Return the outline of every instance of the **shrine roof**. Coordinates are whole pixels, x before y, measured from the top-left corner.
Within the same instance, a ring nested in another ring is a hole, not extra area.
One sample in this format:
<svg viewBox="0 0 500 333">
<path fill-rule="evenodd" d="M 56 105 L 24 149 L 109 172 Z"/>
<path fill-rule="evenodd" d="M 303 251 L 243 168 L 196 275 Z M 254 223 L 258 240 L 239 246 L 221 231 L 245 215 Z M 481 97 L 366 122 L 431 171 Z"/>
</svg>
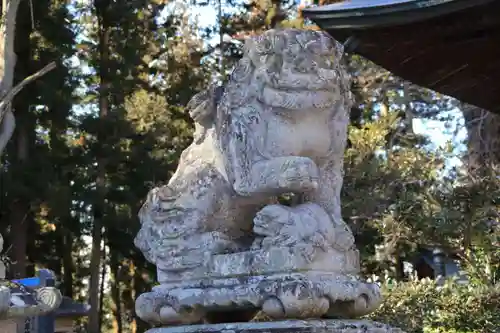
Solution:
<svg viewBox="0 0 500 333">
<path fill-rule="evenodd" d="M 500 114 L 500 4 L 500 0 L 352 0 L 329 5 L 307 8 L 303 10 L 304 17 L 308 18 L 341 42 L 346 43 L 347 51 L 359 54 L 403 78 L 419 85 Z"/>
</svg>

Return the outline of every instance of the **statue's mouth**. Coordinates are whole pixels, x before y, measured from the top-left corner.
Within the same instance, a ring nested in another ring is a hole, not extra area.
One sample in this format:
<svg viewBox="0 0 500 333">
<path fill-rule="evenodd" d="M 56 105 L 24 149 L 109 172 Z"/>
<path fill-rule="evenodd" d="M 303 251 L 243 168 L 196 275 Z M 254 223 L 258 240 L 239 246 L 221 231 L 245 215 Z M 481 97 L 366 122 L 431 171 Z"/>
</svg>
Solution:
<svg viewBox="0 0 500 333">
<path fill-rule="evenodd" d="M 259 224 L 254 224 L 253 230 L 254 234 L 255 234 L 260 237 L 265 237 L 272 236 L 271 232 L 268 229 L 258 225 Z"/>
</svg>

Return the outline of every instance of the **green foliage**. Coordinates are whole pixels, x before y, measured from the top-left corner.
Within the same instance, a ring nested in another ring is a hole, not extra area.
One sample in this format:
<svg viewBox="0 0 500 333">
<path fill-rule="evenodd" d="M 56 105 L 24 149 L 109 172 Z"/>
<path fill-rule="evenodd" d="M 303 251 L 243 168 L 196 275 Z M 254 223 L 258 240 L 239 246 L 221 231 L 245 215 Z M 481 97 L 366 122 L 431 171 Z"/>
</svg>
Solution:
<svg viewBox="0 0 500 333">
<path fill-rule="evenodd" d="M 391 113 L 366 122 L 359 127 L 351 126 L 349 132 L 349 145 L 345 155 L 345 176 L 343 190 L 343 213 L 357 234 L 364 258 L 368 265 L 374 258 L 374 246 L 381 243 L 384 247 L 384 258 L 388 259 L 395 254 L 410 253 L 416 250 L 419 245 L 429 243 L 440 243 L 435 238 L 442 234 L 434 233 L 433 218 L 439 208 L 433 197 L 435 186 L 438 182 L 438 173 L 443 164 L 443 156 L 439 151 L 431 152 L 417 146 L 410 145 L 388 146 L 393 137 L 400 134 L 393 131 L 402 125 L 403 119 L 396 113 Z"/>
<path fill-rule="evenodd" d="M 369 316 L 370 319 L 390 324 L 399 327 L 409 333 L 495 333 L 500 325 L 500 285 L 487 286 L 463 285 L 452 280 L 448 281 L 442 286 L 438 286 L 435 282 L 428 280 L 421 281 L 401 282 L 394 282 L 384 285 L 383 292 L 385 300 L 381 307 L 374 313 Z"/>
</svg>

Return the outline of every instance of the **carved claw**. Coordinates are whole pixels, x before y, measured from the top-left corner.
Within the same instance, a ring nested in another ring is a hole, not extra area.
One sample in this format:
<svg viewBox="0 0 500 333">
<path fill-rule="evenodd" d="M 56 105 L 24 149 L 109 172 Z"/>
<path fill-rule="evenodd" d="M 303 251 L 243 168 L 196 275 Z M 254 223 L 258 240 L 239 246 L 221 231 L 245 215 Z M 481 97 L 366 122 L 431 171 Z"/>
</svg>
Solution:
<svg viewBox="0 0 500 333">
<path fill-rule="evenodd" d="M 369 312 L 369 303 L 370 303 L 367 295 L 363 294 L 362 293 L 354 302 L 354 306 L 353 304 L 354 312 L 357 313 L 365 313 Z"/>
<path fill-rule="evenodd" d="M 318 189 L 319 175 L 319 169 L 315 162 L 310 158 L 298 156 L 288 156 L 286 157 L 279 157 L 255 163 L 252 167 L 250 183 L 235 182 L 234 187 L 235 191 L 240 195 L 247 196 L 257 193 L 261 194 L 264 193 L 276 194 L 289 192 L 302 193 L 312 191 Z"/>
<path fill-rule="evenodd" d="M 135 308 L 137 316 L 148 323 L 156 325 L 168 325 L 193 324 L 201 321 L 204 316 L 204 312 L 200 308 L 188 309 L 182 308 L 178 310 L 171 306 L 167 295 L 159 293 L 152 292 L 148 293 L 142 294 L 136 299 Z"/>
<path fill-rule="evenodd" d="M 184 324 L 191 324 L 199 322 L 203 319 L 204 313 L 201 309 L 197 309 L 177 311 L 169 306 L 165 306 L 159 309 L 159 319 L 161 323 L 165 325 Z"/>
<path fill-rule="evenodd" d="M 278 297 L 272 296 L 266 299 L 262 305 L 262 311 L 266 314 L 274 319 L 280 319 L 291 318 L 302 319 L 314 317 L 320 317 L 328 312 L 330 305 L 329 300 L 325 297 L 314 297 L 303 295 L 295 291 L 293 292 L 288 292 L 283 294 Z"/>
<path fill-rule="evenodd" d="M 153 324 L 160 324 L 161 322 L 159 315 L 158 309 L 162 308 L 164 301 L 159 299 L 155 294 L 149 293 L 144 293 L 139 296 L 136 300 L 135 305 L 135 311 L 137 316 L 146 322 Z"/>
<path fill-rule="evenodd" d="M 318 188 L 319 174 L 319 170 L 314 161 L 306 157 L 290 157 L 283 167 L 281 175 L 277 175 L 278 179 L 278 184 L 280 188 L 285 189 L 290 192 L 305 192 L 315 190 Z"/>
<path fill-rule="evenodd" d="M 285 318 L 285 310 L 282 302 L 276 297 L 272 296 L 265 300 L 262 306 L 262 311 L 266 314 L 272 318 L 277 319 Z"/>
<path fill-rule="evenodd" d="M 376 290 L 375 286 L 372 286 L 372 293 L 369 292 L 360 294 L 355 298 L 351 300 L 337 300 L 332 303 L 327 313 L 327 317 L 332 318 L 351 318 L 355 316 L 360 316 L 368 314 L 376 309 L 381 302 L 381 297 L 377 290 Z"/>
</svg>

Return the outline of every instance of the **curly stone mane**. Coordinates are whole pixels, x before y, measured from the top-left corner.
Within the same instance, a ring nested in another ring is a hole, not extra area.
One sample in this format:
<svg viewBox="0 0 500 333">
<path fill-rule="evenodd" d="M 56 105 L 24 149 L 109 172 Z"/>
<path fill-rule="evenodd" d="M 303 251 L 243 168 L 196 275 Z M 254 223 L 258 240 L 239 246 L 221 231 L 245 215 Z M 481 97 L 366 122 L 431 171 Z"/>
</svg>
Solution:
<svg viewBox="0 0 500 333">
<path fill-rule="evenodd" d="M 270 30 L 261 35 L 248 39 L 245 44 L 242 58 L 237 64 L 224 88 L 224 93 L 217 108 L 216 130 L 220 143 L 220 148 L 228 159 L 226 165 L 229 181 L 234 184 L 235 180 L 234 174 L 249 168 L 251 162 L 248 155 L 257 152 L 264 159 L 269 158 L 263 151 L 259 151 L 259 145 L 250 134 L 255 131 L 251 127 L 259 124 L 263 113 L 276 112 L 286 113 L 295 110 L 324 110 L 340 102 L 345 105 L 341 109 L 347 113 L 353 100 L 341 98 L 349 92 L 350 79 L 341 68 L 343 49 L 342 45 L 323 32 L 307 30 L 288 29 L 286 30 Z"/>
</svg>

